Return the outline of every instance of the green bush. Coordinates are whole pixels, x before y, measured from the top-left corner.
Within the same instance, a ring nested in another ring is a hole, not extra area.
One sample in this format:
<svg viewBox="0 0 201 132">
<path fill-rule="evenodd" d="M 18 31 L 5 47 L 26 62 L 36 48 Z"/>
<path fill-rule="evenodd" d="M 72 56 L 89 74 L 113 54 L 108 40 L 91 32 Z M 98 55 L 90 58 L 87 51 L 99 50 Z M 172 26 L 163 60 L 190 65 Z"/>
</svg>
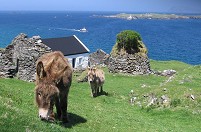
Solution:
<svg viewBox="0 0 201 132">
<path fill-rule="evenodd" d="M 124 49 L 126 52 L 131 54 L 139 52 L 139 48 L 141 47 L 140 41 L 142 41 L 140 34 L 134 31 L 130 30 L 126 30 L 124 31 L 123 31 L 118 34 L 117 35 L 117 48 L 120 49 Z"/>
<path fill-rule="evenodd" d="M 179 99 L 173 99 L 170 104 L 171 106 L 176 107 L 181 104 L 181 100 Z"/>
</svg>

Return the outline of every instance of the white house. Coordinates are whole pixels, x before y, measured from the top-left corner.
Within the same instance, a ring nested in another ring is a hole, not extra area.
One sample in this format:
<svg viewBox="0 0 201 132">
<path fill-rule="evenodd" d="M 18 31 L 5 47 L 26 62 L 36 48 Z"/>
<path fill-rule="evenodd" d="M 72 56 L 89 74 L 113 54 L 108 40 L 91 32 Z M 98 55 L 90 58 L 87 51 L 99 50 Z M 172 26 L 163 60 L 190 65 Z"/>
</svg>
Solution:
<svg viewBox="0 0 201 132">
<path fill-rule="evenodd" d="M 63 56 L 67 57 L 73 68 L 83 69 L 84 68 L 88 67 L 88 56 L 90 51 L 89 50 L 74 34 L 73 36 L 58 38 L 54 38 L 42 39 L 42 42 L 49 47 L 54 51 L 60 51 L 65 55 Z"/>
</svg>

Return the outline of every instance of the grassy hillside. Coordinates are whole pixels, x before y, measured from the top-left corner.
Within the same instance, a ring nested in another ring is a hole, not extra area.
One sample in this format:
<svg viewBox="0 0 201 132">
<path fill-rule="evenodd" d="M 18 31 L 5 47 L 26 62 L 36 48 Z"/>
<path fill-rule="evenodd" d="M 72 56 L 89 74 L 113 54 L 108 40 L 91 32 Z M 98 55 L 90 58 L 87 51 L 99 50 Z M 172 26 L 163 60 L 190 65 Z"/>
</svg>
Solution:
<svg viewBox="0 0 201 132">
<path fill-rule="evenodd" d="M 37 131 L 87 131 L 85 132 L 94 131 L 148 131 L 152 132 L 159 131 L 200 131 L 201 113 L 201 66 L 192 66 L 184 63 L 173 61 L 167 62 L 151 61 L 151 65 L 152 69 L 158 70 L 173 69 L 177 71 L 176 75 L 172 78 L 153 75 L 137 76 L 129 76 L 117 74 L 111 74 L 105 68 L 106 76 L 106 81 L 104 86 L 104 90 L 109 93 L 108 96 L 103 95 L 96 98 L 91 98 L 90 93 L 90 89 L 88 83 L 77 83 L 75 77 L 73 81 L 69 96 L 69 110 L 70 123 L 66 124 L 65 125 L 58 121 L 54 123 L 48 123 L 39 120 L 37 108 L 34 102 L 34 83 L 30 83 L 14 79 L 0 79 L 0 131 L 30 131 L 28 132 Z M 147 100 L 144 96 L 152 93 L 154 94 L 159 98 L 163 95 L 167 95 L 171 100 L 170 105 L 165 107 L 161 105 L 147 106 Z M 129 94 L 132 89 L 136 98 L 134 105 L 129 104 L 130 97 L 131 98 Z M 193 95 L 195 99 L 191 99 L 188 95 Z"/>
</svg>

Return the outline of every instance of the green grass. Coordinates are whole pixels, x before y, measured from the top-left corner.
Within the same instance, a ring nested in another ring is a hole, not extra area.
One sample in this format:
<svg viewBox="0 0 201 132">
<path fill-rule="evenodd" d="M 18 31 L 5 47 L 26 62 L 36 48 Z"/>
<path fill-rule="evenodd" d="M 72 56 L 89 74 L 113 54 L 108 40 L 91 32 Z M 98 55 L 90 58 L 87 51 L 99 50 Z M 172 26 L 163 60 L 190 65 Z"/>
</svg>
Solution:
<svg viewBox="0 0 201 132">
<path fill-rule="evenodd" d="M 14 79 L 0 79 L 0 131 L 2 132 L 6 131 L 11 132 L 16 131 L 36 131 L 34 132 L 43 131 L 87 131 L 85 132 L 94 131 L 102 131 L 100 132 L 109 131 L 132 131 L 147 131 L 151 132 L 162 131 L 187 131 L 200 131 L 201 113 L 201 66 L 192 66 L 181 62 L 171 61 L 151 61 L 151 65 L 152 69 L 158 70 L 173 69 L 177 71 L 176 75 L 167 83 L 168 77 L 163 77 L 154 75 L 134 76 L 128 76 L 120 74 L 110 74 L 107 69 L 105 69 L 106 81 L 103 89 L 108 92 L 108 96 L 103 95 L 93 99 L 90 95 L 90 90 L 88 82 L 82 83 L 77 83 L 76 78 L 74 77 L 69 96 L 69 105 L 68 110 L 70 119 L 70 123 L 64 125 L 57 121 L 54 123 L 42 122 L 38 117 L 38 112 L 34 100 L 34 83 L 30 83 Z M 159 106 L 161 105 L 151 106 L 147 107 L 147 99 L 142 96 L 150 94 L 153 93 L 158 97 L 166 94 L 171 100 L 171 105 L 167 107 Z M 138 101 L 132 106 L 129 102 L 130 97 L 129 94 L 132 89 Z M 195 95 L 195 100 L 186 97 L 190 94 Z M 164 87 L 168 90 L 163 91 Z"/>
</svg>

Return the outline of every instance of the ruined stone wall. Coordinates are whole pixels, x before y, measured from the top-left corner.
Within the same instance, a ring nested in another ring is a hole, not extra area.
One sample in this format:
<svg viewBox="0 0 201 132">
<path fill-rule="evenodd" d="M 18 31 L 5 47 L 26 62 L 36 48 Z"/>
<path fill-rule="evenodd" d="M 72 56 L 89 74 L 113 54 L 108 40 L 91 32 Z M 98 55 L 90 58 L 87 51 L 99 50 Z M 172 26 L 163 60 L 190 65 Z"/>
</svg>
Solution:
<svg viewBox="0 0 201 132">
<path fill-rule="evenodd" d="M 126 73 L 135 75 L 144 74 L 150 74 L 152 72 L 150 68 L 150 65 L 148 57 L 144 57 L 137 54 L 131 55 L 133 54 L 126 54 L 124 55 L 120 55 L 113 57 L 111 56 L 109 59 L 109 63 L 108 68 L 110 72 L 115 73 Z"/>
<path fill-rule="evenodd" d="M 11 78 L 16 77 L 21 80 L 29 81 L 33 81 L 35 80 L 35 76 L 36 70 L 35 63 L 39 57 L 45 53 L 50 52 L 51 52 L 51 49 L 44 44 L 42 42 L 39 36 L 34 36 L 30 38 L 28 38 L 26 34 L 19 34 L 18 36 L 14 38 L 11 44 L 9 45 L 4 49 L 0 49 L 0 77 L 7 77 Z M 149 60 L 148 57 L 144 57 L 137 54 L 132 55 L 130 54 L 118 55 L 115 57 L 111 56 L 107 54 L 103 51 L 102 50 L 98 50 L 94 53 L 90 54 L 89 59 L 90 64 L 93 65 L 107 65 L 110 72 L 117 73 L 117 72 L 133 74 L 135 75 L 138 74 L 148 74 L 152 72 L 150 68 Z"/>
<path fill-rule="evenodd" d="M 1 49 L 0 52 L 0 77 L 12 77 L 14 73 L 12 72 L 15 72 L 15 66 L 13 64 L 12 59 L 14 46 L 12 45 L 8 45 L 5 49 Z"/>
<path fill-rule="evenodd" d="M 0 53 L 0 76 L 3 77 L 16 77 L 21 80 L 30 81 L 34 81 L 35 79 L 35 63 L 40 56 L 45 53 L 50 52 L 51 52 L 51 49 L 42 43 L 42 42 L 39 36 L 34 36 L 30 38 L 28 38 L 26 34 L 20 34 L 16 37 L 15 37 L 11 44 L 6 47 L 6 49 L 2 50 Z"/>
<path fill-rule="evenodd" d="M 90 54 L 89 57 L 89 61 L 90 65 L 89 63 L 90 66 L 101 65 L 108 65 L 109 61 L 108 63 L 110 55 L 109 54 L 105 54 L 107 53 L 103 51 L 104 50 L 99 49 L 95 52 Z"/>
</svg>

